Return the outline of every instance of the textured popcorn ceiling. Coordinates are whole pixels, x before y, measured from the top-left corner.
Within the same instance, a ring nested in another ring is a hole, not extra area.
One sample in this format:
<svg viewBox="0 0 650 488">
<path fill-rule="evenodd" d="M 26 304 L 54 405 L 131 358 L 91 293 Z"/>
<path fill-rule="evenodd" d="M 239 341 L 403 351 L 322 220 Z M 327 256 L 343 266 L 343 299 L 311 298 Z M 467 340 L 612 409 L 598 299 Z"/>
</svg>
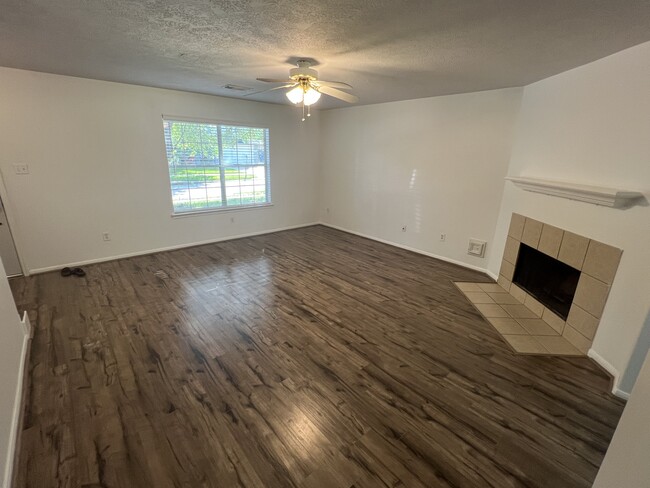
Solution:
<svg viewBox="0 0 650 488">
<path fill-rule="evenodd" d="M 650 0 L 433 0 L 411 1 L 377 0 L 270 0 L 0 0 L 0 65 L 61 74 L 238 97 L 243 94 L 222 88 L 229 83 L 260 89 L 264 87 L 255 77 L 285 77 L 292 66 L 287 62 L 300 56 L 318 60 L 321 78 L 349 82 L 364 104 L 524 85 L 583 64 L 650 39 Z M 288 104 L 281 92 L 250 97 L 257 100 Z M 346 105 L 330 99 L 319 103 L 320 109 Z"/>
</svg>

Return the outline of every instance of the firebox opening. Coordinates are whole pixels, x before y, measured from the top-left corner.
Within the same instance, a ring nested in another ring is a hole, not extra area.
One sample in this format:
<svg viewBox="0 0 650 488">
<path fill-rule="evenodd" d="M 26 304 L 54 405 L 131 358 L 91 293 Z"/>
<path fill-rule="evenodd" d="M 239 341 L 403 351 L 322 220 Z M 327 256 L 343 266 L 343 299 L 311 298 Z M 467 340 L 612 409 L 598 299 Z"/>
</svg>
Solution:
<svg viewBox="0 0 650 488">
<path fill-rule="evenodd" d="M 580 275 L 580 271 L 531 247 L 521 243 L 514 274 L 513 282 L 525 290 L 548 308 L 566 320 L 573 300 Z"/>
</svg>

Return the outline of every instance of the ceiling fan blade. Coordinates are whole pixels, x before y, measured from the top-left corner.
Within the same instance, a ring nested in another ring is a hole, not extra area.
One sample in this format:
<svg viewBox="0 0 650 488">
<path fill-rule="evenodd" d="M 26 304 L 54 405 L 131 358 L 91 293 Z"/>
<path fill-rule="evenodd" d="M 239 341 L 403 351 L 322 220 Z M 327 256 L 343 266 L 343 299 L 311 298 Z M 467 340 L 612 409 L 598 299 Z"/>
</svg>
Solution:
<svg viewBox="0 0 650 488">
<path fill-rule="evenodd" d="M 329 81 L 317 80 L 314 82 L 316 85 L 323 86 L 328 86 L 336 88 L 350 89 L 354 88 L 352 86 L 346 83 L 338 81 Z"/>
<path fill-rule="evenodd" d="M 284 79 L 266 78 L 255 78 L 259 81 L 270 83 L 289 83 L 294 81 L 290 79 Z"/>
<path fill-rule="evenodd" d="M 288 84 L 263 90 L 258 91 L 249 93 L 242 95 L 245 97 L 253 95 L 267 92 L 285 88 L 292 87 L 296 84 L 294 83 L 290 83 L 292 84 Z"/>
<path fill-rule="evenodd" d="M 355 96 L 332 87 L 326 86 L 319 86 L 318 91 L 322 93 L 344 101 L 351 103 L 356 103 L 359 99 Z"/>
</svg>

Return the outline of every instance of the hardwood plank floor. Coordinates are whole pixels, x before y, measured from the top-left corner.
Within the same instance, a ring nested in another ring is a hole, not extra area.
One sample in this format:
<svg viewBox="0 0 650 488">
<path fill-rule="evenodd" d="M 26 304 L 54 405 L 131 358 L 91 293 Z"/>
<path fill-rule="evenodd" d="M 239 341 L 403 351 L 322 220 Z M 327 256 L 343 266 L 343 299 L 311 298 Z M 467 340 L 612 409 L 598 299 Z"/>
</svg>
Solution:
<svg viewBox="0 0 650 488">
<path fill-rule="evenodd" d="M 591 487 L 624 405 L 609 393 L 609 378 L 588 358 L 559 358 L 515 355 L 451 282 L 489 280 L 480 273 L 321 226 L 313 227 L 88 266 L 85 279 L 50 273 L 11 281 L 18 308 L 28 310 L 36 330 L 31 352 L 29 385 L 17 474 L 17 487 L 266 487 L 554 487 Z"/>
</svg>

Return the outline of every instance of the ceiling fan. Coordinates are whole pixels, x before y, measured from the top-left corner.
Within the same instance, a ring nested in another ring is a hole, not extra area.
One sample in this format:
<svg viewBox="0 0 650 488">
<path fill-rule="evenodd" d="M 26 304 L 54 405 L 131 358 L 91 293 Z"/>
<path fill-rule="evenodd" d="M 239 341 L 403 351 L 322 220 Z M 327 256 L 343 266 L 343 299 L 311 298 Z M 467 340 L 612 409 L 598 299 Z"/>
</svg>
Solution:
<svg viewBox="0 0 650 488">
<path fill-rule="evenodd" d="M 352 86 L 344 82 L 319 80 L 317 70 L 311 68 L 312 62 L 308 60 L 299 60 L 296 68 L 289 69 L 289 79 L 257 78 L 258 81 L 270 83 L 280 83 L 283 85 L 251 93 L 244 95 L 247 96 L 282 89 L 289 89 L 286 93 L 287 98 L 295 105 L 302 105 L 303 113 L 303 121 L 305 120 L 305 108 L 307 112 L 306 116 L 310 117 L 310 106 L 317 102 L 323 93 L 324 94 L 342 100 L 349 103 L 356 103 L 359 98 L 340 89 L 352 89 Z"/>
</svg>

